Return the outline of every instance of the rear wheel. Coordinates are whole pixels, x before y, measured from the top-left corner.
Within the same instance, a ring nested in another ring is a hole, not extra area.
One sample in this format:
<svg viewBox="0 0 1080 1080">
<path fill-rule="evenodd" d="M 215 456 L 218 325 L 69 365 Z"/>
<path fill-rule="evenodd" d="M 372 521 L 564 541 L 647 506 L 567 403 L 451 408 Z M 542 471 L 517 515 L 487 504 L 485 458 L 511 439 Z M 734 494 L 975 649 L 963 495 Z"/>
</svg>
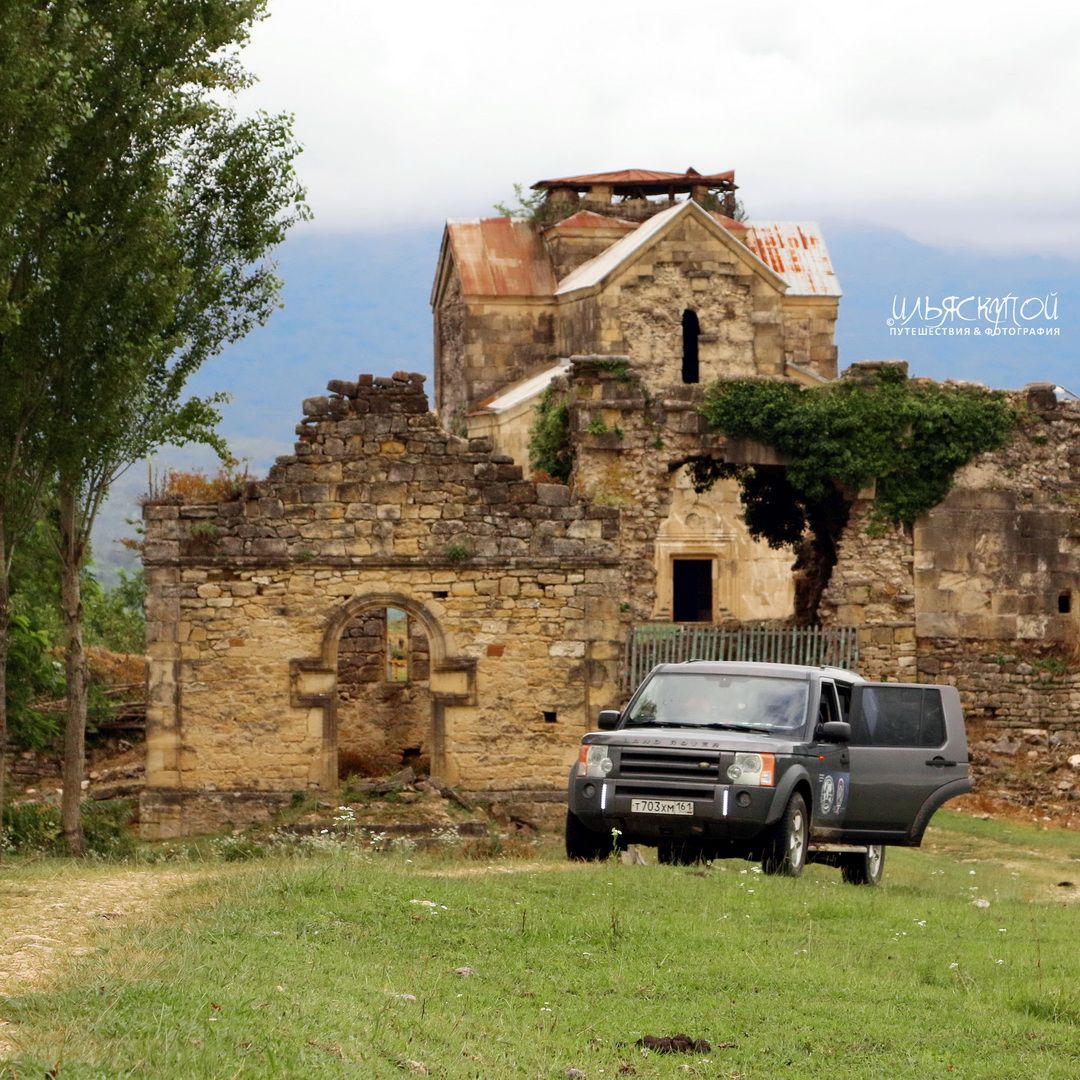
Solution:
<svg viewBox="0 0 1080 1080">
<path fill-rule="evenodd" d="M 808 816 L 805 801 L 801 794 L 795 793 L 791 797 L 782 816 L 773 828 L 771 837 L 765 849 L 762 861 L 762 868 L 765 873 L 796 877 L 800 875 L 805 864 L 808 842 Z"/>
<path fill-rule="evenodd" d="M 840 865 L 843 880 L 847 883 L 857 885 L 878 885 L 882 879 L 884 867 L 885 850 L 883 845 L 870 845 L 864 853 L 845 855 Z"/>
<path fill-rule="evenodd" d="M 612 840 L 610 834 L 596 833 L 586 827 L 572 812 L 568 811 L 566 820 L 565 839 L 566 854 L 568 859 L 576 861 L 596 861 L 604 859 L 612 852 Z"/>
</svg>

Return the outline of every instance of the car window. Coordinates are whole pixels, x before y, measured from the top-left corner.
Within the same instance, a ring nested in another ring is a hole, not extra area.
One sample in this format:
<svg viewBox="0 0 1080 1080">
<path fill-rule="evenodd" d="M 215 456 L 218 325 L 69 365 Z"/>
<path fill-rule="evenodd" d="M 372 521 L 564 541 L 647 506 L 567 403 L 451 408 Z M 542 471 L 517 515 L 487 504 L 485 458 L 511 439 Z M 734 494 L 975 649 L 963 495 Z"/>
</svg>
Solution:
<svg viewBox="0 0 1080 1080">
<path fill-rule="evenodd" d="M 806 719 L 809 681 L 781 677 L 738 675 L 698 672 L 665 672 L 650 679 L 630 707 L 625 723 L 628 727 L 649 725 L 741 727 L 770 731 L 791 731 L 803 728 Z"/>
<path fill-rule="evenodd" d="M 823 680 L 821 684 L 821 693 L 817 723 L 818 727 L 827 722 L 839 720 L 838 705 L 835 690 L 835 684 L 827 680 Z"/>
<path fill-rule="evenodd" d="M 865 686 L 861 689 L 861 709 L 854 719 L 851 745 L 933 748 L 945 743 L 945 723 L 940 691 L 935 687 Z"/>
</svg>

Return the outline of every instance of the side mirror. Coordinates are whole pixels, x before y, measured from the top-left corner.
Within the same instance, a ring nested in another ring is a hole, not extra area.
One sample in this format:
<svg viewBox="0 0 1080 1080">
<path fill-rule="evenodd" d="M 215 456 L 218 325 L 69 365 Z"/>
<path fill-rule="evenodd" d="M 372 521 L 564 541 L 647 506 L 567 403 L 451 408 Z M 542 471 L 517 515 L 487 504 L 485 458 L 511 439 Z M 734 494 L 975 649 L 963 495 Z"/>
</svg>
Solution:
<svg viewBox="0 0 1080 1080">
<path fill-rule="evenodd" d="M 622 713 L 619 710 L 607 709 L 599 711 L 598 718 L 598 727 L 602 730 L 611 730 L 617 727 Z"/>
<path fill-rule="evenodd" d="M 821 725 L 820 732 L 821 738 L 827 741 L 840 742 L 846 742 L 850 741 L 852 732 L 851 725 L 845 721 L 828 721 Z"/>
</svg>

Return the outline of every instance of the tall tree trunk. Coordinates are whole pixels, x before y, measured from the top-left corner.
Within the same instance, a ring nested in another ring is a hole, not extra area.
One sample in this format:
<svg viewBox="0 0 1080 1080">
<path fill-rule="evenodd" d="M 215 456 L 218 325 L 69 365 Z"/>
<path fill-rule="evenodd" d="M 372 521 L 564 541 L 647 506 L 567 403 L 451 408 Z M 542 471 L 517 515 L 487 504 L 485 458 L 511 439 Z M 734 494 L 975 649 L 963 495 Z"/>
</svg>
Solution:
<svg viewBox="0 0 1080 1080">
<path fill-rule="evenodd" d="M 59 496 L 59 517 L 61 572 L 61 603 L 64 628 L 67 693 L 64 746 L 62 808 L 62 824 L 65 841 L 70 855 L 79 856 L 85 854 L 85 842 L 82 829 L 81 806 L 84 769 L 87 695 L 86 660 L 82 637 L 81 574 L 85 541 L 79 526 L 76 490 L 69 482 L 61 482 Z"/>
<path fill-rule="evenodd" d="M 3 813 L 5 809 L 8 731 L 7 716 L 7 663 L 10 623 L 9 594 L 10 581 L 5 543 L 5 523 L 0 516 L 0 862 L 3 858 Z"/>
</svg>

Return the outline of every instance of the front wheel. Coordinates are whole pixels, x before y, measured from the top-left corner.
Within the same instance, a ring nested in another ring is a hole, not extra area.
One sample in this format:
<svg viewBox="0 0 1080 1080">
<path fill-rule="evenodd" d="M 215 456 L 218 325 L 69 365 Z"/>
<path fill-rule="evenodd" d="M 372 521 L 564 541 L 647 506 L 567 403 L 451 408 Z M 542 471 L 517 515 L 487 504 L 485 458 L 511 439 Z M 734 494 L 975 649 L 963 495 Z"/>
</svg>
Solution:
<svg viewBox="0 0 1080 1080">
<path fill-rule="evenodd" d="M 884 845 L 870 845 L 864 853 L 845 855 L 840 866 L 843 881 L 850 884 L 876 886 L 882 880 L 885 856 Z"/>
<path fill-rule="evenodd" d="M 762 869 L 765 873 L 793 877 L 800 876 L 805 863 L 808 843 L 808 817 L 805 801 L 800 793 L 795 793 L 791 797 L 781 817 L 774 826 L 762 860 Z"/>
<path fill-rule="evenodd" d="M 607 858 L 612 849 L 612 839 L 610 834 L 598 834 L 589 829 L 571 812 L 567 811 L 565 834 L 565 844 L 567 858 L 574 861 L 597 861 Z"/>
</svg>

